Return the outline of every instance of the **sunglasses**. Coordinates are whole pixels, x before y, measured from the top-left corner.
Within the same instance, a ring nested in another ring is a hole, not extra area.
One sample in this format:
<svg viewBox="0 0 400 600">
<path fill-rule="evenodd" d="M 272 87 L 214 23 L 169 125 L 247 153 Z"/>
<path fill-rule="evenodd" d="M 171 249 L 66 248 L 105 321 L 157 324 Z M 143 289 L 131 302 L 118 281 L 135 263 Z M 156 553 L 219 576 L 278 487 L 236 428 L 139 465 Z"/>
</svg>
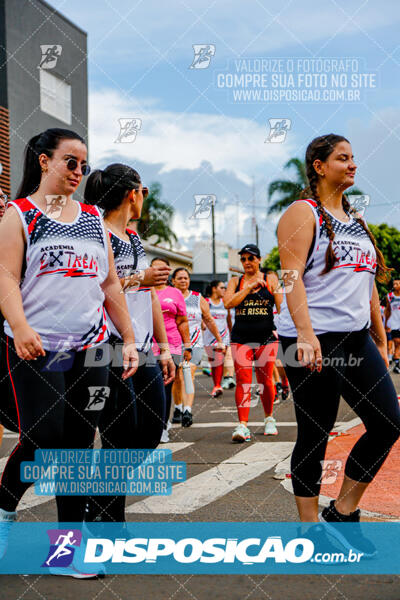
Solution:
<svg viewBox="0 0 400 600">
<path fill-rule="evenodd" d="M 249 262 L 253 262 L 254 261 L 256 257 L 253 255 L 248 256 L 250 257 L 245 257 L 241 256 L 240 259 L 241 262 L 243 263 L 247 261 Z"/>
<path fill-rule="evenodd" d="M 7 204 L 8 200 L 8 196 L 5 194 L 0 194 L 0 201 L 3 201 L 5 205 Z"/>
<path fill-rule="evenodd" d="M 66 159 L 66 164 L 67 168 L 71 171 L 74 171 L 77 167 L 79 163 L 75 158 L 68 158 L 70 159 Z M 88 164 L 84 163 L 85 164 L 81 164 L 81 171 L 83 176 L 86 176 L 90 174 L 91 168 Z"/>
<path fill-rule="evenodd" d="M 147 199 L 147 197 L 149 193 L 149 191 L 148 187 L 142 187 L 142 192 L 144 200 L 146 197 Z"/>
</svg>

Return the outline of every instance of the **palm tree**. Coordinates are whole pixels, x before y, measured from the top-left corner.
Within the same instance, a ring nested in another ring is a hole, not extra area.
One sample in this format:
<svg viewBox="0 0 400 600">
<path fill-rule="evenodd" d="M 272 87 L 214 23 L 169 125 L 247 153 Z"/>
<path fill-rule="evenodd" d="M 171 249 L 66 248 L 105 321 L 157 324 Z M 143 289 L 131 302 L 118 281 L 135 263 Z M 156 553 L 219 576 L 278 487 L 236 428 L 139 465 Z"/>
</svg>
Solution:
<svg viewBox="0 0 400 600">
<path fill-rule="evenodd" d="M 296 177 L 292 180 L 278 180 L 271 182 L 268 188 L 268 203 L 275 193 L 279 193 L 281 197 L 277 200 L 274 201 L 268 209 L 268 214 L 279 213 L 289 206 L 291 203 L 300 198 L 301 191 L 308 186 L 308 181 L 306 173 L 305 163 L 298 158 L 292 158 L 284 165 L 284 169 L 294 168 L 296 172 Z M 347 196 L 352 195 L 361 195 L 364 193 L 358 189 L 353 187 L 346 194 Z"/>
<path fill-rule="evenodd" d="M 160 183 L 154 181 L 149 188 L 149 193 L 143 204 L 141 216 L 137 223 L 137 229 L 140 235 L 145 239 L 154 236 L 158 236 L 158 242 L 166 242 L 171 247 L 174 242 L 177 242 L 177 237 L 172 229 L 170 225 L 174 212 L 174 208 L 168 203 L 161 200 L 162 187 Z"/>
</svg>

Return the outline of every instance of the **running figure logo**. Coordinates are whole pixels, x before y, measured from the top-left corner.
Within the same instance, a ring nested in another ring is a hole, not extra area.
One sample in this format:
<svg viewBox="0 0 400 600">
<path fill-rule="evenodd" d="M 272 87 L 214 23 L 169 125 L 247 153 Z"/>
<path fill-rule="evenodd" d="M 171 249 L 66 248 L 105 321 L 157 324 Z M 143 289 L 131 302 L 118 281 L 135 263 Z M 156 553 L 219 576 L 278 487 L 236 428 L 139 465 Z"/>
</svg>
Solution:
<svg viewBox="0 0 400 600">
<path fill-rule="evenodd" d="M 100 386 L 93 386 L 88 388 L 90 396 L 90 398 L 85 410 L 94 411 L 99 411 L 103 409 L 106 401 L 110 394 L 110 388 L 105 386 L 104 387 Z"/>
<path fill-rule="evenodd" d="M 194 211 L 190 218 L 193 219 L 207 219 L 210 215 L 212 207 L 216 205 L 216 195 L 212 194 L 206 195 L 194 195 L 195 203 Z"/>
<path fill-rule="evenodd" d="M 322 460 L 321 463 L 322 471 L 320 479 L 317 483 L 320 484 L 325 484 L 327 485 L 335 483 L 340 471 L 342 468 L 342 460 L 328 459 L 330 460 Z"/>
<path fill-rule="evenodd" d="M 117 120 L 119 121 L 120 131 L 115 143 L 131 143 L 136 140 L 137 132 L 141 130 L 142 124 L 142 120 L 138 118 L 121 118 Z"/>
<path fill-rule="evenodd" d="M 347 196 L 347 198 L 353 210 L 357 212 L 359 216 L 364 216 L 365 211 L 367 206 L 369 206 L 370 202 L 370 195 L 362 195 L 352 194 Z"/>
<path fill-rule="evenodd" d="M 56 219 L 60 217 L 64 206 L 65 206 L 68 198 L 64 195 L 45 195 L 47 208 L 45 214 L 51 217 Z"/>
<path fill-rule="evenodd" d="M 41 566 L 44 567 L 67 567 L 72 564 L 75 548 L 80 546 L 82 538 L 82 534 L 80 530 L 73 529 L 69 530 L 56 529 L 46 530 L 50 540 L 50 547 L 47 558 Z"/>
<path fill-rule="evenodd" d="M 286 118 L 282 119 L 278 119 L 274 118 L 268 120 L 270 130 L 266 139 L 264 143 L 281 143 L 285 141 L 287 133 L 291 128 L 291 120 Z"/>
<path fill-rule="evenodd" d="M 290 293 L 293 289 L 295 281 L 298 279 L 299 274 L 297 270 L 290 270 L 284 269 L 282 270 L 278 270 L 277 273 L 279 281 L 279 286 L 276 290 L 276 292 L 283 293 Z"/>
<path fill-rule="evenodd" d="M 264 384 L 254 383 L 249 384 L 245 382 L 242 386 L 244 394 L 241 402 L 239 407 L 248 407 L 253 408 L 257 406 L 261 396 L 262 396 L 264 389 Z"/>
<path fill-rule="evenodd" d="M 194 51 L 194 56 L 192 64 L 190 65 L 190 69 L 205 69 L 209 66 L 211 59 L 215 54 L 216 48 L 214 44 L 195 44 L 192 46 Z"/>
<path fill-rule="evenodd" d="M 51 69 L 55 67 L 57 63 L 57 61 L 61 54 L 62 50 L 62 45 L 40 45 L 42 56 L 41 61 L 38 67 L 42 69 Z"/>
</svg>

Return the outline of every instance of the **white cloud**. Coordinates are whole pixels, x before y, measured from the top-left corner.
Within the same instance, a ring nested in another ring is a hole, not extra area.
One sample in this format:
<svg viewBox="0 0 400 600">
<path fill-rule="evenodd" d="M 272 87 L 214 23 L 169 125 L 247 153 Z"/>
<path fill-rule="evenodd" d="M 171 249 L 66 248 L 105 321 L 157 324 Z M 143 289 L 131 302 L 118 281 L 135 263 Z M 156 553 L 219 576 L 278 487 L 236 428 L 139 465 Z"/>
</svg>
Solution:
<svg viewBox="0 0 400 600">
<path fill-rule="evenodd" d="M 267 164 L 272 164 L 278 170 L 292 154 L 297 145 L 293 134 L 284 144 L 264 144 L 268 128 L 252 120 L 211 114 L 189 113 L 175 113 L 158 109 L 156 103 L 151 99 L 144 100 L 125 98 L 115 91 L 108 89 L 94 92 L 90 94 L 89 127 L 91 161 L 95 164 L 108 160 L 116 154 L 128 161 L 139 160 L 148 164 L 163 163 L 162 173 L 178 169 L 197 169 L 203 161 L 209 162 L 215 171 L 224 170 L 232 171 L 243 182 L 250 184 L 250 175 L 263 173 Z M 119 118 L 142 118 L 142 127 L 133 143 L 115 143 L 119 132 Z"/>
</svg>

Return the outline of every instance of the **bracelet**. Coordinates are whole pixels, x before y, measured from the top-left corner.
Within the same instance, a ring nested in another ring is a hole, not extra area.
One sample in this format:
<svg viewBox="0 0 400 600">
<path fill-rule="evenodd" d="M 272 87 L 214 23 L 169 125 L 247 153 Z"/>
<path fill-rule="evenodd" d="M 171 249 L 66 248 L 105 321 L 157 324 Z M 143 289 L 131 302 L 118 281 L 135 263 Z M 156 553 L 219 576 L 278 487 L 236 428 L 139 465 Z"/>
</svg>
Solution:
<svg viewBox="0 0 400 600">
<path fill-rule="evenodd" d="M 184 348 L 184 351 L 187 351 L 191 353 L 192 355 L 193 349 L 191 347 L 189 348 Z"/>
</svg>

